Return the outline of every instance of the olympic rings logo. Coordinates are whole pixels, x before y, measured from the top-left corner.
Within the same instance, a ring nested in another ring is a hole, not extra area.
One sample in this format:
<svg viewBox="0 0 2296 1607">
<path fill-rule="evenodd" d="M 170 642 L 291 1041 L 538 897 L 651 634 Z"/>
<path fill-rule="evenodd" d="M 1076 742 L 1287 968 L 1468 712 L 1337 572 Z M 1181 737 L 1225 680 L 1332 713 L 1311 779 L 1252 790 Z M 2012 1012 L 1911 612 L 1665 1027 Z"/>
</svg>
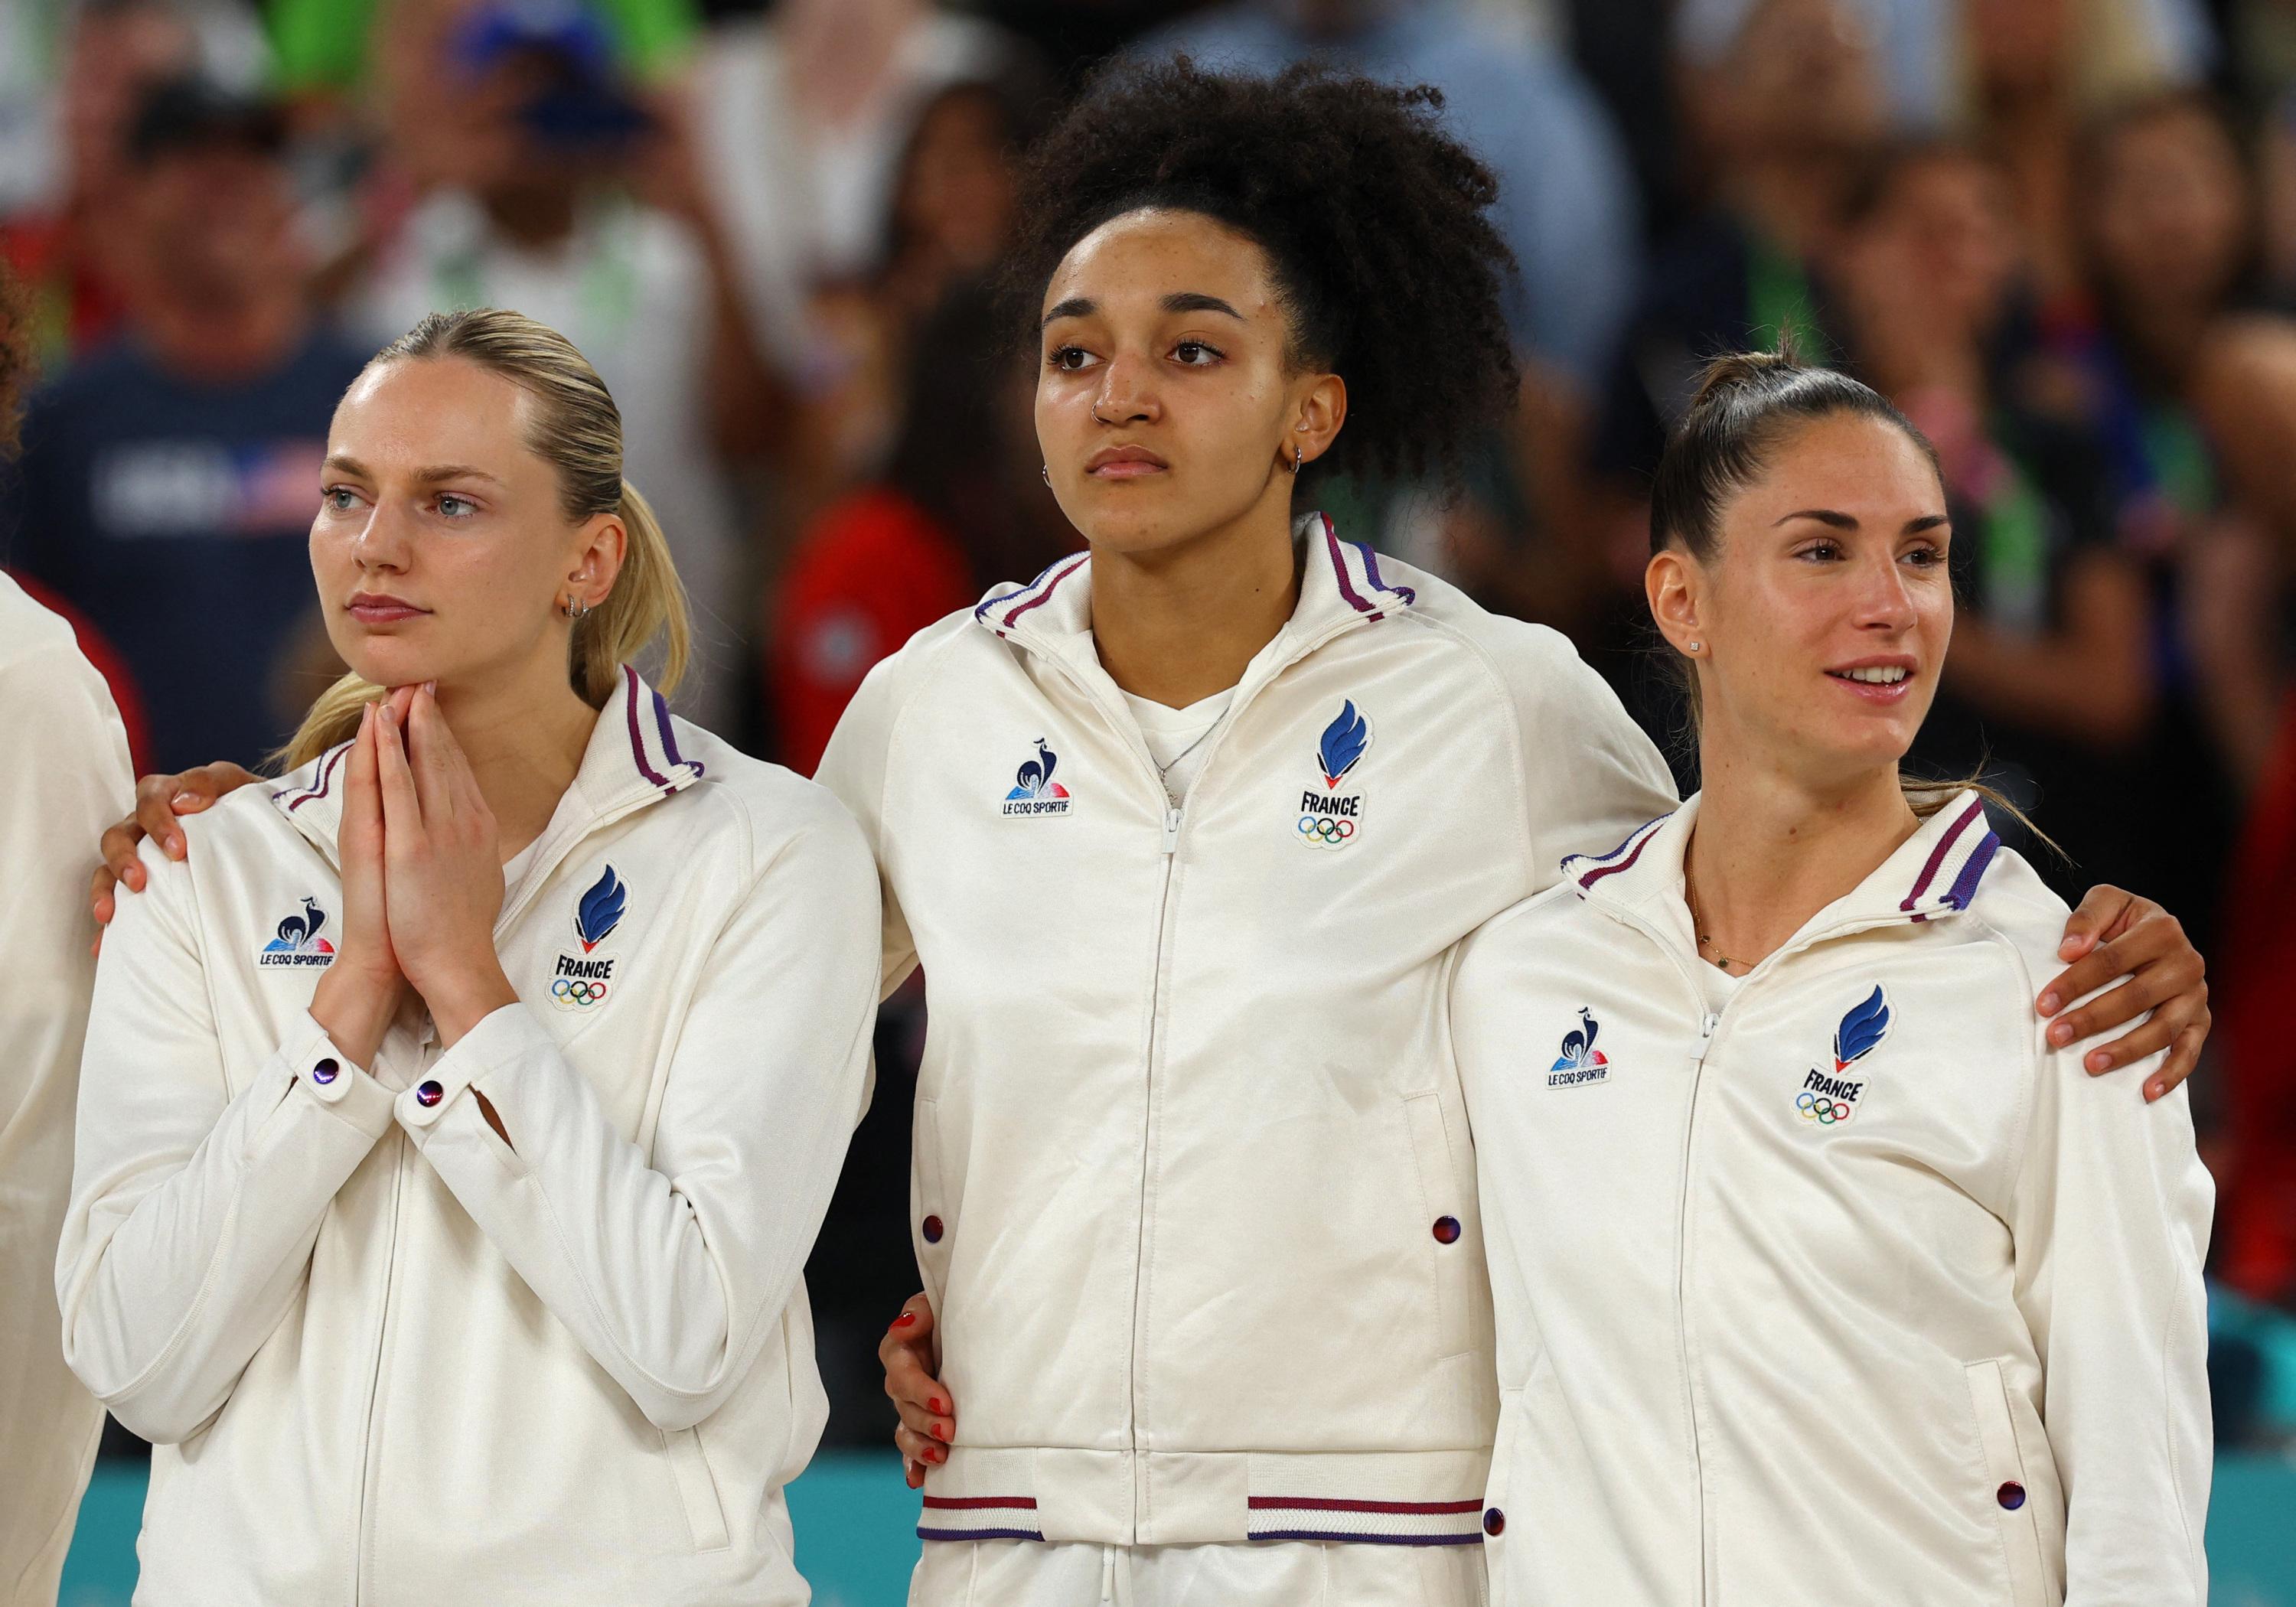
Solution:
<svg viewBox="0 0 2296 1607">
<path fill-rule="evenodd" d="M 1825 1098 L 1805 1089 L 1799 1093 L 1796 1099 L 1796 1107 L 1805 1119 L 1824 1125 L 1833 1125 L 1849 1120 L 1855 1108 L 1851 1104 Z"/>
<path fill-rule="evenodd" d="M 554 1001 L 578 1007 L 586 1007 L 603 1000 L 608 994 L 608 984 L 602 980 L 559 978 L 552 981 L 551 995 Z"/>
<path fill-rule="evenodd" d="M 1313 846 L 1340 847 L 1355 834 L 1355 822 L 1344 818 L 1308 815 L 1302 815 L 1298 821 L 1297 829 L 1300 835 Z"/>
</svg>

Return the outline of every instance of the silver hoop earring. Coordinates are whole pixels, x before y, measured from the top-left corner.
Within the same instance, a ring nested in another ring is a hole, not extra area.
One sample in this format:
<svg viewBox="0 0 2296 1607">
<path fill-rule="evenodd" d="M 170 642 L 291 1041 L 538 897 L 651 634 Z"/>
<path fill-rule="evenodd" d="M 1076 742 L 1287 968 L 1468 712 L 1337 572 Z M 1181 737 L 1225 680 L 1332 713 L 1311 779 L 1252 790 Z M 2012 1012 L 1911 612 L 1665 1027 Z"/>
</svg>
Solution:
<svg viewBox="0 0 2296 1607">
<path fill-rule="evenodd" d="M 1048 466 L 1040 464 L 1040 475 L 1048 488 L 1050 485 Z"/>
<path fill-rule="evenodd" d="M 578 598 L 569 598 L 566 604 L 566 613 L 570 622 L 578 624 L 593 611 L 590 605 Z"/>
<path fill-rule="evenodd" d="M 1294 462 L 1292 472 L 1296 478 L 1300 471 L 1302 464 L 1302 451 L 1299 445 L 1295 443 L 1294 451 Z"/>
</svg>

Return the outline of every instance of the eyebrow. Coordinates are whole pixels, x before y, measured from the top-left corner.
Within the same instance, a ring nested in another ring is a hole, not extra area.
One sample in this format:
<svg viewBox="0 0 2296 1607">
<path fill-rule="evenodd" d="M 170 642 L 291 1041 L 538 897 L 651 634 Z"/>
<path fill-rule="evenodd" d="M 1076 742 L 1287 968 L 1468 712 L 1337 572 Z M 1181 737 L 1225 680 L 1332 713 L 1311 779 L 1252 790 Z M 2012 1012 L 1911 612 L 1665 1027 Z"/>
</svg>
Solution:
<svg viewBox="0 0 2296 1607">
<path fill-rule="evenodd" d="M 447 464 L 424 468 L 417 471 L 414 477 L 419 483 L 434 484 L 457 480 L 480 480 L 497 485 L 505 483 L 497 476 L 472 465 Z M 341 472 L 361 478 L 373 478 L 371 471 L 355 459 L 343 455 L 329 455 L 322 466 L 326 471 Z"/>
<path fill-rule="evenodd" d="M 1160 299 L 1160 308 L 1168 314 L 1201 311 L 1218 313 L 1242 322 L 1245 317 L 1225 299 L 1203 292 L 1177 291 L 1166 295 Z M 1099 304 L 1089 298 L 1070 298 L 1054 306 L 1045 316 L 1040 329 L 1062 318 L 1089 316 L 1099 310 Z"/>
<path fill-rule="evenodd" d="M 1855 530 L 1860 528 L 1858 520 L 1848 513 L 1830 509 L 1807 509 L 1791 512 L 1774 521 L 1774 528 L 1796 520 L 1809 520 L 1840 529 Z M 1920 533 L 1946 525 L 1950 521 L 1945 514 L 1930 514 L 1909 521 L 1904 528 L 1904 534 Z"/>
</svg>

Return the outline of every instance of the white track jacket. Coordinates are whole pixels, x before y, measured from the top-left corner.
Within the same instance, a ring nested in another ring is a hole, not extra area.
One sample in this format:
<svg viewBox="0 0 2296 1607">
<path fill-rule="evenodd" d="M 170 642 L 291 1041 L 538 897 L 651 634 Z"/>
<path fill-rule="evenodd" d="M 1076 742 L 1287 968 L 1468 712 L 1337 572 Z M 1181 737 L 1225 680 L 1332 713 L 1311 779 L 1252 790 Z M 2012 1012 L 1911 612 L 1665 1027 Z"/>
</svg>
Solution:
<svg viewBox="0 0 2296 1607">
<path fill-rule="evenodd" d="M 808 1461 L 826 1415 L 800 1275 L 863 1100 L 878 945 L 874 874 L 859 832 L 827 792 L 673 718 L 634 673 L 626 673 L 549 827 L 506 892 L 495 940 L 520 996 L 443 1054 L 418 1002 L 392 1028 L 370 1070 L 352 1065 L 307 1013 L 341 914 L 335 844 L 348 743 L 275 785 L 243 789 L 186 825 L 187 864 L 145 850 L 151 890 L 126 899 L 103 947 L 82 1079 L 75 1191 L 57 1272 L 70 1365 L 127 1425 L 158 1443 L 141 1541 L 139 1604 L 205 1604 L 795 1603 L 804 1599 L 779 1490 Z M 514 1149 L 489 1128 L 473 1090 L 499 1112 Z"/>
<path fill-rule="evenodd" d="M 1508 1607 L 2203 1607 L 2210 1451 L 2202 1265 L 2213 1196 L 2181 1089 L 2148 1108 L 2136 1074 L 2095 1078 L 2046 1042 L 2031 1001 L 2054 971 L 2066 907 L 1988 830 L 1977 795 L 1960 794 L 1856 890 L 1819 914 L 1709 1014 L 1681 884 L 1696 799 L 1605 855 L 1566 863 L 1567 884 L 1494 921 L 1466 945 L 1452 991 L 1456 1030 L 1475 1136 L 1497 1313 L 1504 1410 L 1487 1500 L 1494 1603 Z"/>
<path fill-rule="evenodd" d="M 1604 685 L 1554 632 L 1487 614 L 1449 586 L 1350 545 L 1316 514 L 1300 521 L 1305 580 L 1293 618 L 1248 668 L 1185 800 L 1174 806 L 1089 633 L 1089 557 L 1079 555 L 922 632 L 870 676 L 839 727 L 820 773 L 864 823 L 886 887 L 886 985 L 922 963 L 931 1021 L 914 1111 L 914 1243 L 939 1317 L 957 1443 L 926 1480 L 922 1535 L 1164 1546 L 1276 1537 L 1475 1544 L 1496 1407 L 1489 1310 L 1467 1128 L 1447 1037 L 1447 955 L 1466 931 L 1554 879 L 1561 854 L 1675 805 L 1662 761 Z"/>
<path fill-rule="evenodd" d="M 51 1276 L 70 1183 L 73 1107 L 94 971 L 86 887 L 97 833 L 131 805 L 133 783 L 125 734 L 103 680 L 80 653 L 70 627 L 0 575 L 0 726 L 11 758 L 0 774 L 0 1607 L 53 1607 L 79 1498 L 102 1429 L 102 1407 L 65 1368 Z"/>
</svg>

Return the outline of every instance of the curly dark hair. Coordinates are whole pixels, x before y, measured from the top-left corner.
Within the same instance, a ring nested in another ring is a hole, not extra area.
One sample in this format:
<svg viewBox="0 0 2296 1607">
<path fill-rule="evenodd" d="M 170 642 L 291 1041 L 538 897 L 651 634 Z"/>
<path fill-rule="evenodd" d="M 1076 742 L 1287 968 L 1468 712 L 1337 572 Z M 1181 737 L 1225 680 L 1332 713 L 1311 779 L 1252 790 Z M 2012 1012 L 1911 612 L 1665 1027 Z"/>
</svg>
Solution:
<svg viewBox="0 0 2296 1607">
<path fill-rule="evenodd" d="M 23 397 L 33 378 L 34 362 L 31 348 L 29 298 L 4 259 L 0 258 L 0 460 L 4 460 L 16 447 Z"/>
<path fill-rule="evenodd" d="M 1245 234 L 1266 251 L 1289 323 L 1294 366 L 1338 373 L 1349 385 L 1348 424 L 1319 464 L 1418 477 L 1435 468 L 1456 482 L 1464 451 L 1477 430 L 1512 406 L 1518 376 L 1499 296 L 1514 258 L 1486 216 L 1498 193 L 1494 175 L 1437 121 L 1444 99 L 1432 86 L 1398 87 L 1304 63 L 1271 78 L 1210 73 L 1182 56 L 1163 63 L 1106 68 L 1029 153 L 1021 176 L 1019 232 L 1004 286 L 1016 329 L 1036 330 L 1045 287 L 1070 247 L 1106 220 L 1148 205 L 1197 211 Z"/>
</svg>

